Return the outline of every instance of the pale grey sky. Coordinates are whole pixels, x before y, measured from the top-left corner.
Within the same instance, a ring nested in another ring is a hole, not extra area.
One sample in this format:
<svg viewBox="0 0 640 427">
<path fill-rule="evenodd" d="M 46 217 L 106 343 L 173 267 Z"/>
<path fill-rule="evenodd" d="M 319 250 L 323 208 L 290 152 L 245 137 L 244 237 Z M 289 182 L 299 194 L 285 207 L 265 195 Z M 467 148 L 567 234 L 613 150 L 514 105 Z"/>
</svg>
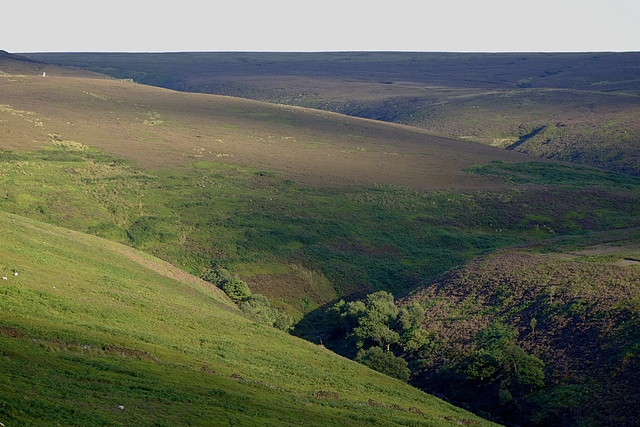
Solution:
<svg viewBox="0 0 640 427">
<path fill-rule="evenodd" d="M 470 52 L 531 51 L 640 51 L 640 0 L 467 0 L 421 1 L 391 0 L 383 2 L 376 0 L 329 0 L 317 1 L 291 0 L 161 1 L 111 0 L 104 2 L 81 0 L 0 0 L 0 49 L 12 52 L 69 51 L 119 51 L 142 52 L 191 51 L 446 51 Z"/>
</svg>

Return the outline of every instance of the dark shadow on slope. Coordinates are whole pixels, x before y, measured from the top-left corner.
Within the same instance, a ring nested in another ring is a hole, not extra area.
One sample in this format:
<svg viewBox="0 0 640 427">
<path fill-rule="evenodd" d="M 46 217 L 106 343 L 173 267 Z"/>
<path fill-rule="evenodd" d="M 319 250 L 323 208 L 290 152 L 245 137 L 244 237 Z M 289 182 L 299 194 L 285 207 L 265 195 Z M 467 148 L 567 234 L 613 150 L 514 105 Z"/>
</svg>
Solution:
<svg viewBox="0 0 640 427">
<path fill-rule="evenodd" d="M 534 137 L 539 133 L 545 130 L 547 126 L 545 125 L 542 126 L 535 129 L 531 132 L 527 134 L 522 136 L 514 143 L 506 147 L 507 150 L 514 150 L 521 145 L 530 139 Z"/>
</svg>

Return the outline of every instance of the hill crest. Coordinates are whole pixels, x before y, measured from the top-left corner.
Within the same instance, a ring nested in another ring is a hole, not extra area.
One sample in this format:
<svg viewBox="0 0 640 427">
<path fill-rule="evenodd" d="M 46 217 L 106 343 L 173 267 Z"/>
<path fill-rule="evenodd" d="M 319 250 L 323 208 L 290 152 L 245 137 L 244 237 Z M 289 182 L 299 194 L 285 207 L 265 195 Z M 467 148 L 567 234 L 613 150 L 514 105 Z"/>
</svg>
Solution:
<svg viewBox="0 0 640 427">
<path fill-rule="evenodd" d="M 434 135 L 418 129 L 326 112 L 221 96 L 177 92 L 115 80 L 84 78 L 41 78 L 26 76 L 16 80 L 4 76 L 0 81 L 0 92 L 6 105 L 4 118 L 13 123 L 10 134 L 0 135 L 5 149 L 46 147 L 53 135 L 103 149 L 112 154 L 131 160 L 148 169 L 187 165 L 202 160 L 227 162 L 281 172 L 284 177 L 309 185 L 324 187 L 365 186 L 388 184 L 423 189 L 467 188 L 474 189 L 501 187 L 498 180 L 466 173 L 465 169 L 474 164 L 493 160 L 526 161 L 527 155 Z"/>
</svg>

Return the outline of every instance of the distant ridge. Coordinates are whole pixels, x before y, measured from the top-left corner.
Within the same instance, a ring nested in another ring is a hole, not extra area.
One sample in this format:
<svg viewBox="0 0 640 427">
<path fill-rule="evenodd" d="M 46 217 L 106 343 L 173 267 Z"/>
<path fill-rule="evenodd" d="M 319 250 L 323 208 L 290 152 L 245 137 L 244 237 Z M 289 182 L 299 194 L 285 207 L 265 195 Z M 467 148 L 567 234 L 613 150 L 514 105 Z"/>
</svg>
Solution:
<svg viewBox="0 0 640 427">
<path fill-rule="evenodd" d="M 22 55 L 14 54 L 8 52 L 4 50 L 0 50 L 0 59 L 5 59 L 5 58 L 17 61 L 21 61 L 25 62 L 34 63 L 44 64 L 44 62 L 31 58 Z"/>
<path fill-rule="evenodd" d="M 0 74 L 41 75 L 43 72 L 55 75 L 69 77 L 83 77 L 106 78 L 104 75 L 97 73 L 80 69 L 63 66 L 52 65 L 44 61 L 32 58 L 24 55 L 11 53 L 4 50 L 0 50 Z"/>
</svg>

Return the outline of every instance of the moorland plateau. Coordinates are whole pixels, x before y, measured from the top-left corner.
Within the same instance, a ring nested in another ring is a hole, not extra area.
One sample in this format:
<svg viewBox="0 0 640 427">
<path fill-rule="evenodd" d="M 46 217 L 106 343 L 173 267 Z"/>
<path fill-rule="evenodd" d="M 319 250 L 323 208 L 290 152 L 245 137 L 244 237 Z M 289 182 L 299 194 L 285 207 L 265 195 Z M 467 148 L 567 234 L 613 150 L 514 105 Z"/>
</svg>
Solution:
<svg viewBox="0 0 640 427">
<path fill-rule="evenodd" d="M 272 54 L 32 54 L 25 56 L 0 53 L 0 210 L 5 232 L 1 238 L 0 329 L 2 373 L 0 421 L 9 425 L 47 420 L 79 425 L 172 423 L 315 424 L 446 425 L 488 422 L 409 386 L 405 382 L 498 422 L 515 425 L 590 425 L 637 424 L 639 354 L 640 194 L 638 133 L 640 61 L 637 54 L 507 54 L 501 55 L 378 53 Z"/>
<path fill-rule="evenodd" d="M 178 90 L 235 96 L 290 105 L 297 105 L 419 127 L 442 135 L 529 153 L 538 156 L 597 166 L 636 175 L 640 174 L 640 152 L 636 142 L 640 134 L 640 52 L 562 53 L 504 53 L 500 54 L 385 52 L 270 53 L 230 53 L 108 54 L 74 53 L 29 54 L 34 58 L 64 65 L 72 65 L 139 82 Z"/>
</svg>

